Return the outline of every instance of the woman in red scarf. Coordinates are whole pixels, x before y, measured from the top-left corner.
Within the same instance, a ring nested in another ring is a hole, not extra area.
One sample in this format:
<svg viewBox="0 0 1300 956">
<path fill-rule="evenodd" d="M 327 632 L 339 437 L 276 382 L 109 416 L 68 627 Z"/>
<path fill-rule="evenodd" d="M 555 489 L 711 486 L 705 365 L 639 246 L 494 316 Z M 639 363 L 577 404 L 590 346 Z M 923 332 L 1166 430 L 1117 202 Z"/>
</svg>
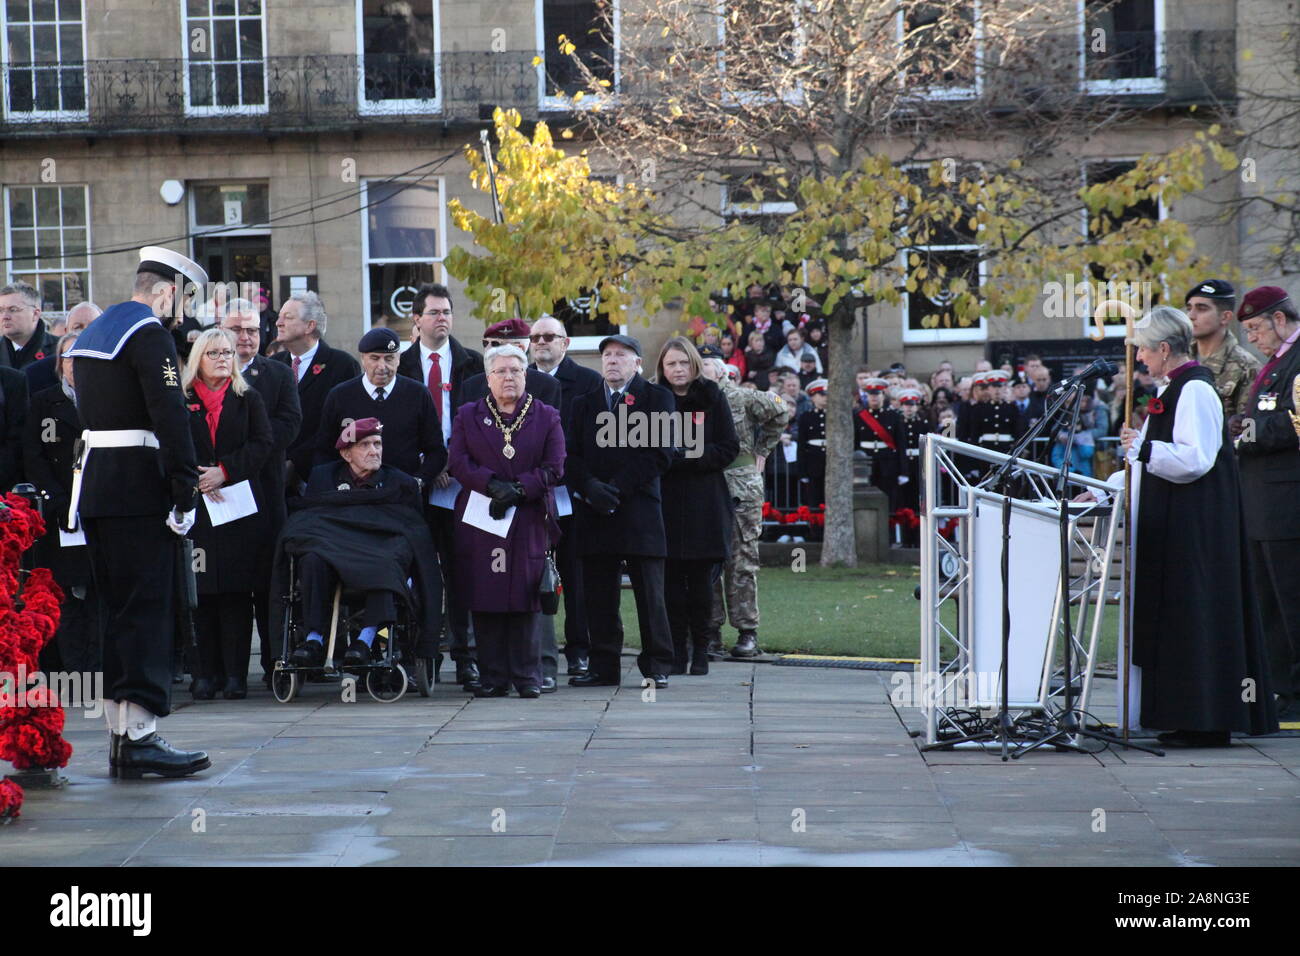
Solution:
<svg viewBox="0 0 1300 956">
<path fill-rule="evenodd" d="M 195 699 L 212 699 L 221 680 L 225 699 L 246 698 L 257 562 L 252 557 L 258 542 L 271 531 L 259 473 L 272 448 L 272 434 L 262 399 L 245 381 L 238 367 L 233 335 L 217 327 L 202 333 L 194 343 L 182 379 L 199 466 L 201 502 L 191 536 L 194 542 L 198 605 L 194 615 L 199 654 L 193 664 Z M 250 514 L 213 525 L 212 508 L 224 504 L 232 505 L 250 490 L 257 509 Z"/>
</svg>

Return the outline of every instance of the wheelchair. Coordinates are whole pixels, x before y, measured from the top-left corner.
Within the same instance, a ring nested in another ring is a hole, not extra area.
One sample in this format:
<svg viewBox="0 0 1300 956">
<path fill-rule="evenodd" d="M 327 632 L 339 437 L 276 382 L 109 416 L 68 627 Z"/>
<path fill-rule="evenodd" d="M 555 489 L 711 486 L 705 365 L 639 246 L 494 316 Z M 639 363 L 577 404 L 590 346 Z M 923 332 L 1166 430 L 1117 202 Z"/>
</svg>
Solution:
<svg viewBox="0 0 1300 956">
<path fill-rule="evenodd" d="M 430 697 L 439 676 L 441 658 L 417 656 L 420 626 L 409 593 L 397 600 L 397 623 L 381 629 L 375 640 L 370 664 L 343 667 L 339 662 L 345 649 L 362 630 L 364 595 L 344 588 L 341 583 L 335 588 L 329 632 L 323 635 L 326 647 L 326 658 L 323 666 L 303 666 L 292 663 L 291 654 L 307 637 L 303 622 L 302 593 L 297 572 L 297 555 L 287 554 L 289 587 L 281 598 L 284 610 L 281 644 L 271 675 L 271 690 L 279 703 L 290 703 L 309 681 L 332 681 L 349 677 L 363 682 L 371 698 L 382 703 L 393 703 L 403 698 L 412 686 L 421 697 Z"/>
</svg>

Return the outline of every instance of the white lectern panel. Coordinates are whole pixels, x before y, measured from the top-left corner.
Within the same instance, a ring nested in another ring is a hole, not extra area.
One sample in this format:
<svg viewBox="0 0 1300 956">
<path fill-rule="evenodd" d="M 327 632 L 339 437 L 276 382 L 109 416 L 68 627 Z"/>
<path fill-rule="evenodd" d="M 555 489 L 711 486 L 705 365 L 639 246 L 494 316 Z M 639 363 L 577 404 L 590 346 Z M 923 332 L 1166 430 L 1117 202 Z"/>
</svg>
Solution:
<svg viewBox="0 0 1300 956">
<path fill-rule="evenodd" d="M 1010 532 L 1009 603 L 1011 622 L 1008 659 L 1009 707 L 1036 706 L 1042 698 L 1045 657 L 1053 624 L 1053 609 L 1060 587 L 1059 560 L 1060 549 L 1058 517 L 1020 509 L 1013 499 Z M 999 500 L 983 499 L 977 503 L 972 523 L 974 531 L 971 563 L 973 608 L 969 697 L 971 706 L 999 707 L 1002 627 L 1002 506 Z"/>
</svg>

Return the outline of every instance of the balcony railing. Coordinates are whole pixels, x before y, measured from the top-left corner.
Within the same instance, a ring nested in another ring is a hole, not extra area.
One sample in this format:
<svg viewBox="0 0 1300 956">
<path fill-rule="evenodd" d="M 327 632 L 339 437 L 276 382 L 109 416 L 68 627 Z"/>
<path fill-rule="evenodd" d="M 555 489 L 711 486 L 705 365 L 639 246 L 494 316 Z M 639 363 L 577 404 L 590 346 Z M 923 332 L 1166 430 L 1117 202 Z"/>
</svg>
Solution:
<svg viewBox="0 0 1300 956">
<path fill-rule="evenodd" d="M 6 138 L 85 135 L 252 133 L 271 134 L 434 123 L 455 125 L 489 120 L 493 106 L 517 108 L 526 119 L 536 119 L 540 109 L 538 74 L 530 51 L 497 53 L 443 52 L 436 57 L 331 55 L 272 58 L 228 64 L 176 59 L 129 59 L 7 67 L 0 130 Z M 1136 40 L 1120 46 L 1110 64 L 1091 54 L 1081 69 L 1082 42 L 1076 32 L 1061 33 L 1034 45 L 1032 53 L 1002 56 L 988 43 L 982 53 L 986 64 L 978 98 L 995 110 L 1038 109 L 1081 96 L 1114 95 L 1146 108 L 1232 101 L 1235 96 L 1235 34 L 1231 31 L 1165 31 L 1158 52 Z M 563 88 L 576 87 L 573 76 L 554 76 Z M 1156 78 L 1136 77 L 1156 62 Z M 636 90 L 623 90 L 624 100 L 637 97 Z M 1125 84 L 1126 79 L 1155 81 Z"/>
</svg>

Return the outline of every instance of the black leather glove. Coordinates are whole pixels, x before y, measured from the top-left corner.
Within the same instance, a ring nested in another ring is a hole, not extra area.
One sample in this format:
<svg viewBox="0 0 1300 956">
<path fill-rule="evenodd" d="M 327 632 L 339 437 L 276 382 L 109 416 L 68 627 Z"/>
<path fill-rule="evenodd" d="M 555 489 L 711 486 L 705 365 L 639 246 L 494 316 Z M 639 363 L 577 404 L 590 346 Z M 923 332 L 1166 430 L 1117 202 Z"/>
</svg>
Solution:
<svg viewBox="0 0 1300 956">
<path fill-rule="evenodd" d="M 495 501 L 509 501 L 514 497 L 515 489 L 515 483 L 496 478 L 493 478 L 488 481 L 487 486 L 488 495 Z"/>
<path fill-rule="evenodd" d="M 612 514 L 620 504 L 620 493 L 616 486 L 598 480 L 593 478 L 588 481 L 584 489 L 584 497 L 590 506 L 597 511 L 604 514 Z"/>
</svg>

